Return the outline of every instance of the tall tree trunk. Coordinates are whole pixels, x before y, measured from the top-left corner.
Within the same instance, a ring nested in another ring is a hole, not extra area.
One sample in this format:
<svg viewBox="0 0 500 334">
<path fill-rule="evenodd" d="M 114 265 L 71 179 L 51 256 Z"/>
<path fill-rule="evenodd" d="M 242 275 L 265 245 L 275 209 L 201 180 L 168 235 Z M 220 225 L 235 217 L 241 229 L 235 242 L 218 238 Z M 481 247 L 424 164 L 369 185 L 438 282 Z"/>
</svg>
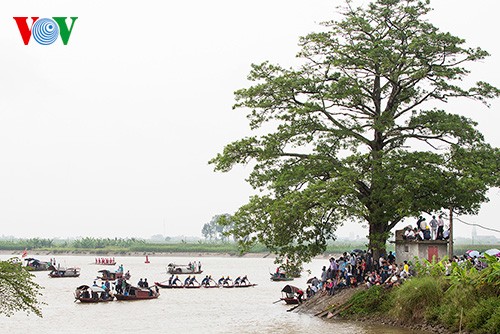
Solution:
<svg viewBox="0 0 500 334">
<path fill-rule="evenodd" d="M 378 263 L 378 260 L 382 254 L 386 258 L 386 243 L 389 236 L 389 231 L 387 231 L 388 227 L 387 223 L 375 222 L 377 223 L 369 223 L 369 243 L 368 247 L 372 250 L 373 254 L 373 261 Z"/>
</svg>

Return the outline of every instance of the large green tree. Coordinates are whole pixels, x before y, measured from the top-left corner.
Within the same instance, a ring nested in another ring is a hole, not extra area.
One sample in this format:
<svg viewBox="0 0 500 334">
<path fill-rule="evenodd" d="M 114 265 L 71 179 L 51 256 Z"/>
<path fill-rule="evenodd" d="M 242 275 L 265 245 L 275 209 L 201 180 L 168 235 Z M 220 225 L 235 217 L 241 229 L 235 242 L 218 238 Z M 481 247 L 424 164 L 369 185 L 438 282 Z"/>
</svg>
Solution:
<svg viewBox="0 0 500 334">
<path fill-rule="evenodd" d="M 411 0 L 377 0 L 364 7 L 354 7 L 350 0 L 342 10 L 342 20 L 323 23 L 323 31 L 300 38 L 300 66 L 288 69 L 267 62 L 253 65 L 248 78 L 254 85 L 237 91 L 235 108 L 247 110 L 250 128 L 260 134 L 229 143 L 211 162 L 218 171 L 228 171 L 236 164 L 254 163 L 248 182 L 262 193 L 253 197 L 235 213 L 233 231 L 244 246 L 259 240 L 282 256 L 292 259 L 307 259 L 323 251 L 328 240 L 334 238 L 335 228 L 341 224 L 356 222 L 369 223 L 369 244 L 376 256 L 384 251 L 391 230 L 404 218 L 451 207 L 458 213 L 477 213 L 480 203 L 487 201 L 487 192 L 490 187 L 499 185 L 499 150 L 487 144 L 471 119 L 441 108 L 449 99 L 468 98 L 488 104 L 488 100 L 499 96 L 499 90 L 483 81 L 466 88 L 462 80 L 469 74 L 465 64 L 484 59 L 489 53 L 479 48 L 467 48 L 463 39 L 441 31 L 424 18 L 430 10 L 429 1 Z"/>
<path fill-rule="evenodd" d="M 10 316 L 14 314 L 15 312 L 24 311 L 28 313 L 33 313 L 41 317 L 42 315 L 40 307 L 41 303 L 38 299 L 40 295 L 40 286 L 32 280 L 34 276 L 23 267 L 19 259 L 14 258 L 6 261 L 0 261 L 0 314 Z"/>
</svg>

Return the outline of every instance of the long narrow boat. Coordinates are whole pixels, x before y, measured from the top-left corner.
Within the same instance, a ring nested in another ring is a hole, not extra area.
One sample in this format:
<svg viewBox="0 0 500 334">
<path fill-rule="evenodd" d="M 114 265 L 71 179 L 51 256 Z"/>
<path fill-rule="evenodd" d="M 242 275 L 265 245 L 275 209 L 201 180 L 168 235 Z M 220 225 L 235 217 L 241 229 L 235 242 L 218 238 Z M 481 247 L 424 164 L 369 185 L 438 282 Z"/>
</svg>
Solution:
<svg viewBox="0 0 500 334">
<path fill-rule="evenodd" d="M 158 298 L 160 294 L 157 287 L 153 288 L 142 288 L 138 287 L 130 286 L 125 293 L 116 294 L 114 295 L 117 300 L 122 301 L 144 300 L 149 299 L 154 299 Z"/>
<path fill-rule="evenodd" d="M 164 289 L 173 289 L 184 288 L 184 286 L 182 285 L 176 285 L 164 284 L 160 282 L 155 282 L 154 285 Z"/>
<path fill-rule="evenodd" d="M 242 285 L 236 285 L 233 287 L 238 288 L 245 288 L 257 286 L 257 284 L 244 284 Z"/>
</svg>

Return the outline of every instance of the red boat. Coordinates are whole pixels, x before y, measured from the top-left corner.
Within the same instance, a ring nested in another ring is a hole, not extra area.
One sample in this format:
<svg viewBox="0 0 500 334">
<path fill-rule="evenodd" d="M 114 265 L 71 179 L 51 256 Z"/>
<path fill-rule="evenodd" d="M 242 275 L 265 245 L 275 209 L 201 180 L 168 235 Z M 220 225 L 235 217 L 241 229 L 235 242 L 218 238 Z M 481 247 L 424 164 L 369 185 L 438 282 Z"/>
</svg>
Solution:
<svg viewBox="0 0 500 334">
<path fill-rule="evenodd" d="M 125 301 L 140 300 L 150 299 L 154 299 L 158 298 L 160 294 L 157 287 L 151 288 L 143 288 L 131 286 L 127 288 L 125 293 L 121 294 L 116 294 L 114 295 L 117 300 Z"/>
</svg>

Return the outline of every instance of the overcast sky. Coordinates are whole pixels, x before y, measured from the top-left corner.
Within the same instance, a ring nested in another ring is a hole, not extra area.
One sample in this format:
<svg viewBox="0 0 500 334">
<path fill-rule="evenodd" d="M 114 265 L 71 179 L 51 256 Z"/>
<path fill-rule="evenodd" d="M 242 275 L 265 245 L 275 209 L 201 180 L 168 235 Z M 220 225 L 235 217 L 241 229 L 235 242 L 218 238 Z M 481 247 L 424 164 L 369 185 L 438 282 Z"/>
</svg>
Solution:
<svg viewBox="0 0 500 334">
<path fill-rule="evenodd" d="M 244 112 L 231 110 L 234 91 L 248 85 L 246 78 L 251 64 L 267 60 L 287 66 L 295 64 L 298 37 L 318 29 L 318 23 L 337 17 L 335 7 L 342 2 L 329 0 L 177 1 L 21 1 L 0 1 L 0 234 L 23 237 L 59 237 L 82 236 L 111 237 L 148 237 L 154 234 L 201 236 L 201 226 L 217 214 L 234 212 L 253 192 L 244 180 L 250 171 L 248 167 L 237 167 L 229 174 L 214 173 L 207 161 L 220 152 L 225 144 L 250 134 Z M 481 46 L 493 55 L 472 67 L 471 80 L 485 80 L 499 87 L 500 47 L 498 41 L 500 1 L 433 0 L 435 10 L 429 18 L 441 29 L 465 38 L 470 46 Z M 13 16 L 78 16 L 67 47 L 58 39 L 53 45 L 43 46 L 32 40 L 27 47 L 23 43 Z M 446 107 L 478 120 L 481 131 L 492 145 L 500 146 L 500 102 L 494 101 L 491 108 L 461 100 Z M 495 228 L 498 224 L 499 189 L 490 192 L 491 202 L 484 205 L 479 215 L 462 219 Z M 338 235 L 366 235 L 368 231 L 358 224 L 340 228 Z M 470 228 L 457 223 L 456 233 L 470 237 Z M 478 230 L 478 234 L 500 234 Z"/>
</svg>

